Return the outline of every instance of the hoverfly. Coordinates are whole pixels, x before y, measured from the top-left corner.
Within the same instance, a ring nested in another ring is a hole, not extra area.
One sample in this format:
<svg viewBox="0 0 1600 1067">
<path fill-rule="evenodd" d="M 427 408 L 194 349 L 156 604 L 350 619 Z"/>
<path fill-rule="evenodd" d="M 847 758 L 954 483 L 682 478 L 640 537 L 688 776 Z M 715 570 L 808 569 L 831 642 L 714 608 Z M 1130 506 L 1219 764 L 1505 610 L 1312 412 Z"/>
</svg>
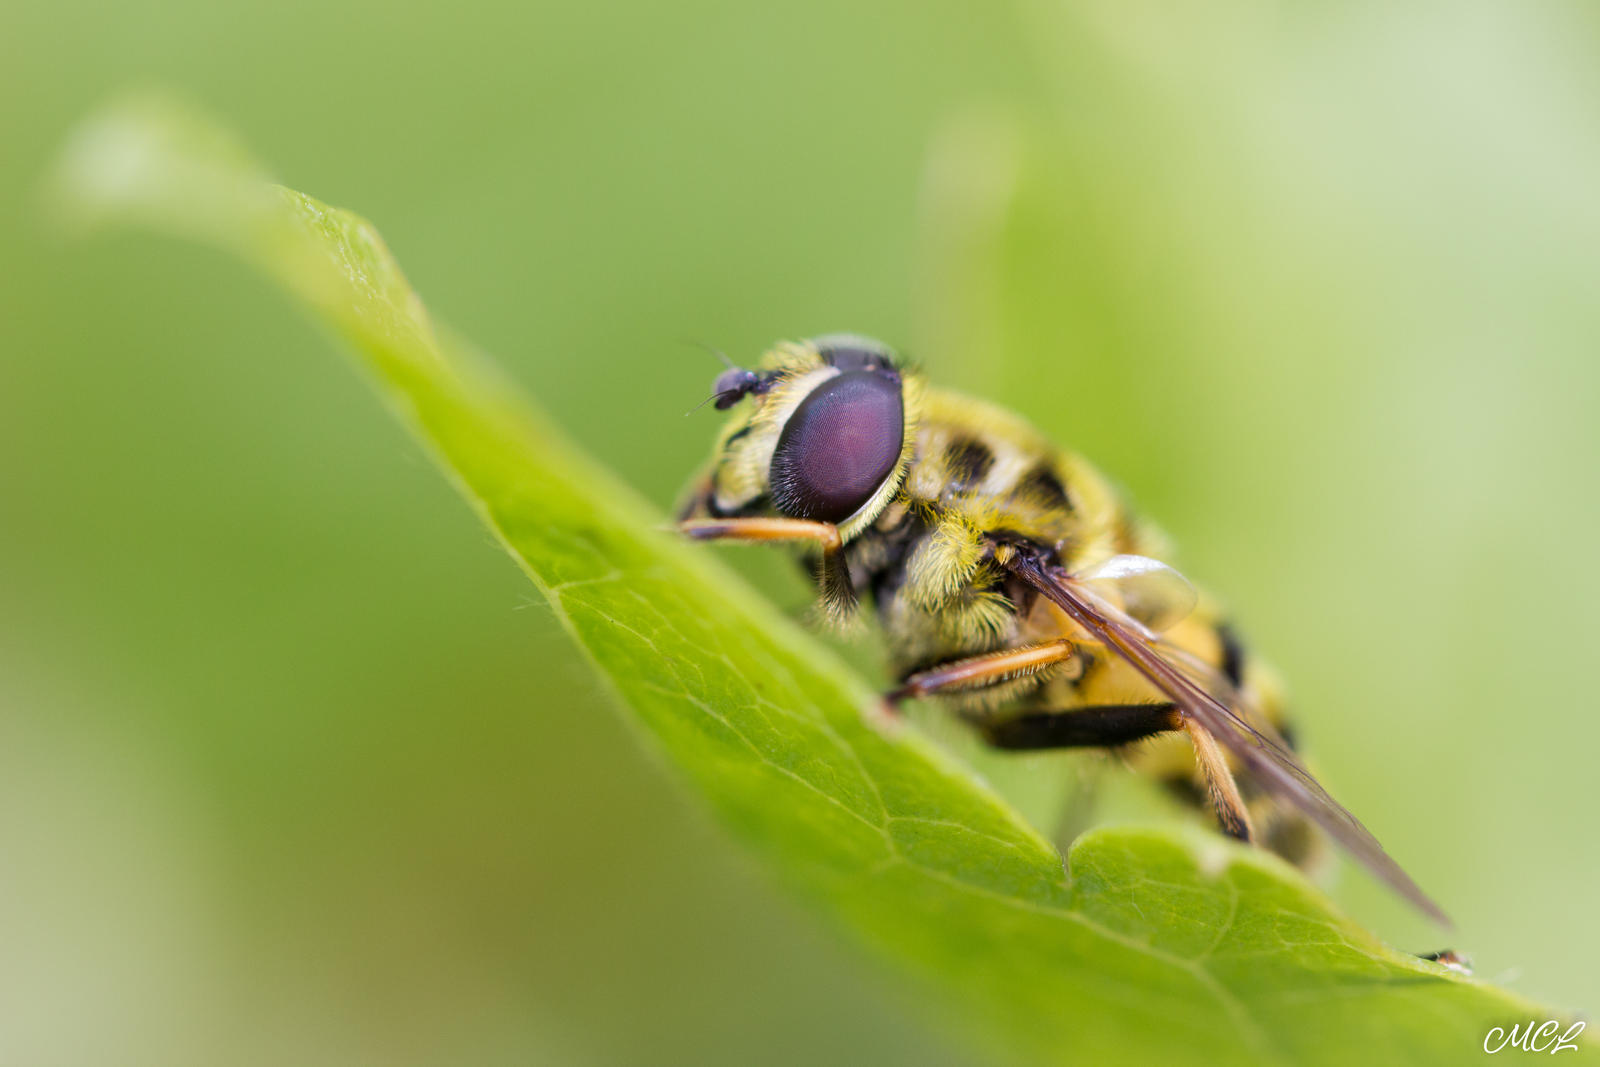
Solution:
<svg viewBox="0 0 1600 1067">
<path fill-rule="evenodd" d="M 1265 663 L 1248 654 L 1215 605 L 1159 559 L 1168 552 L 1159 533 L 1129 513 L 1107 480 L 1081 458 L 1056 448 L 1018 417 L 979 401 L 933 389 L 886 346 L 858 335 L 835 335 L 776 345 L 752 370 L 729 365 L 712 387 L 715 407 L 734 412 L 716 442 L 710 466 L 693 485 L 679 515 L 680 529 L 692 538 L 797 543 L 815 567 L 823 616 L 842 623 L 869 597 L 884 632 L 897 685 L 884 699 L 889 712 L 906 699 L 930 697 L 945 702 L 994 746 L 1010 750 L 1107 748 L 1210 808 L 1223 832 L 1305 864 L 1318 848 L 1317 826 L 1407 899 L 1440 923 L 1449 921 L 1356 818 L 1329 795 L 1293 753 L 1278 687 Z"/>
</svg>

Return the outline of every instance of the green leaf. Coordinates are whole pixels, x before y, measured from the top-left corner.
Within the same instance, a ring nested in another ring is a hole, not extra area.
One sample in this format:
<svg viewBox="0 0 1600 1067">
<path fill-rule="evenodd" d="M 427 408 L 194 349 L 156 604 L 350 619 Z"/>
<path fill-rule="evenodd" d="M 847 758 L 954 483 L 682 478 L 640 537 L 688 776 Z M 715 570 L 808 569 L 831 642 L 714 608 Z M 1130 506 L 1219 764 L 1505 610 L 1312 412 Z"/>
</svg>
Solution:
<svg viewBox="0 0 1600 1067">
<path fill-rule="evenodd" d="M 68 220 L 135 224 L 217 245 L 254 264 L 349 344 L 391 406 L 527 573 L 652 744 L 783 876 L 839 921 L 917 975 L 951 1021 L 1003 1059 L 1024 1062 L 1455 1062 L 1479 1049 L 1490 1026 L 1551 1017 L 1552 1012 L 1390 949 L 1333 911 L 1323 896 L 1277 859 L 1196 830 L 1105 830 L 1084 835 L 1070 851 L 1070 881 L 1054 848 L 966 769 L 911 730 L 886 737 L 862 718 L 874 694 L 824 647 L 751 593 L 708 553 L 662 532 L 663 518 L 572 446 L 477 354 L 432 321 L 373 228 L 364 220 L 272 183 L 236 143 L 175 103 L 149 97 L 125 100 L 88 121 L 70 142 L 53 188 Z"/>
</svg>

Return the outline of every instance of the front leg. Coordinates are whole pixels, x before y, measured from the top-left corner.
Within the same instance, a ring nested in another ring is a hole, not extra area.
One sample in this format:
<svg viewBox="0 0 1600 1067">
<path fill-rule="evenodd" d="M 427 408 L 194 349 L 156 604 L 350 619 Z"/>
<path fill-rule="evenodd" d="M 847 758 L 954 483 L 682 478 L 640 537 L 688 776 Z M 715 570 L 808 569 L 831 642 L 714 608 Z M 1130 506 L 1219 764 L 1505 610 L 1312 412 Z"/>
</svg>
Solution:
<svg viewBox="0 0 1600 1067">
<path fill-rule="evenodd" d="M 744 518 L 688 519 L 678 523 L 678 529 L 686 535 L 697 540 L 729 540 L 753 543 L 789 541 L 814 542 L 820 550 L 819 586 L 824 610 L 837 623 L 851 617 L 856 606 L 856 598 L 843 553 L 843 542 L 837 527 L 831 523 L 776 517 Z"/>
</svg>

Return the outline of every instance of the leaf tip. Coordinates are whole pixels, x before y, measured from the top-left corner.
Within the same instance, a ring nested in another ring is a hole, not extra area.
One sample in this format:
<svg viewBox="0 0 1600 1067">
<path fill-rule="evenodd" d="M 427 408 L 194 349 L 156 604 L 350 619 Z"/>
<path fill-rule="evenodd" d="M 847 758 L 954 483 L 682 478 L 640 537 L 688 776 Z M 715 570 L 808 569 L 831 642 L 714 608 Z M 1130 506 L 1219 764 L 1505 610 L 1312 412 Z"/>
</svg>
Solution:
<svg viewBox="0 0 1600 1067">
<path fill-rule="evenodd" d="M 123 215 L 170 224 L 180 220 L 214 217 L 222 210 L 232 209 L 266 182 L 265 173 L 236 138 L 173 94 L 157 89 L 126 90 L 111 99 L 70 130 L 44 184 L 45 209 L 54 222 L 70 231 L 84 231 Z"/>
</svg>

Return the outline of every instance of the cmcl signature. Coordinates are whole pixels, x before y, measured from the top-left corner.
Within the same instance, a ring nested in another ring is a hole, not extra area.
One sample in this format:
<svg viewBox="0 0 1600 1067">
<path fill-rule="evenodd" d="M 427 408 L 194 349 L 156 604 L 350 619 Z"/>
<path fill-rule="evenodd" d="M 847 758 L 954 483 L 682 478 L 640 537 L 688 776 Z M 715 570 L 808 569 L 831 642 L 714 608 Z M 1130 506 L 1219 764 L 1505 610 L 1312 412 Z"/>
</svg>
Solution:
<svg viewBox="0 0 1600 1067">
<path fill-rule="evenodd" d="M 1555 1020 L 1548 1020 L 1539 1025 L 1530 1020 L 1524 1029 L 1521 1023 L 1512 1025 L 1509 1031 L 1502 1027 L 1493 1027 L 1486 1034 L 1483 1045 L 1485 1053 L 1494 1054 L 1509 1046 L 1527 1052 L 1546 1052 L 1553 1053 L 1577 1048 L 1576 1039 L 1586 1027 L 1586 1022 L 1578 1021 L 1571 1024 L 1564 1032 L 1558 1033 L 1561 1029 L 1561 1024 Z"/>
</svg>

